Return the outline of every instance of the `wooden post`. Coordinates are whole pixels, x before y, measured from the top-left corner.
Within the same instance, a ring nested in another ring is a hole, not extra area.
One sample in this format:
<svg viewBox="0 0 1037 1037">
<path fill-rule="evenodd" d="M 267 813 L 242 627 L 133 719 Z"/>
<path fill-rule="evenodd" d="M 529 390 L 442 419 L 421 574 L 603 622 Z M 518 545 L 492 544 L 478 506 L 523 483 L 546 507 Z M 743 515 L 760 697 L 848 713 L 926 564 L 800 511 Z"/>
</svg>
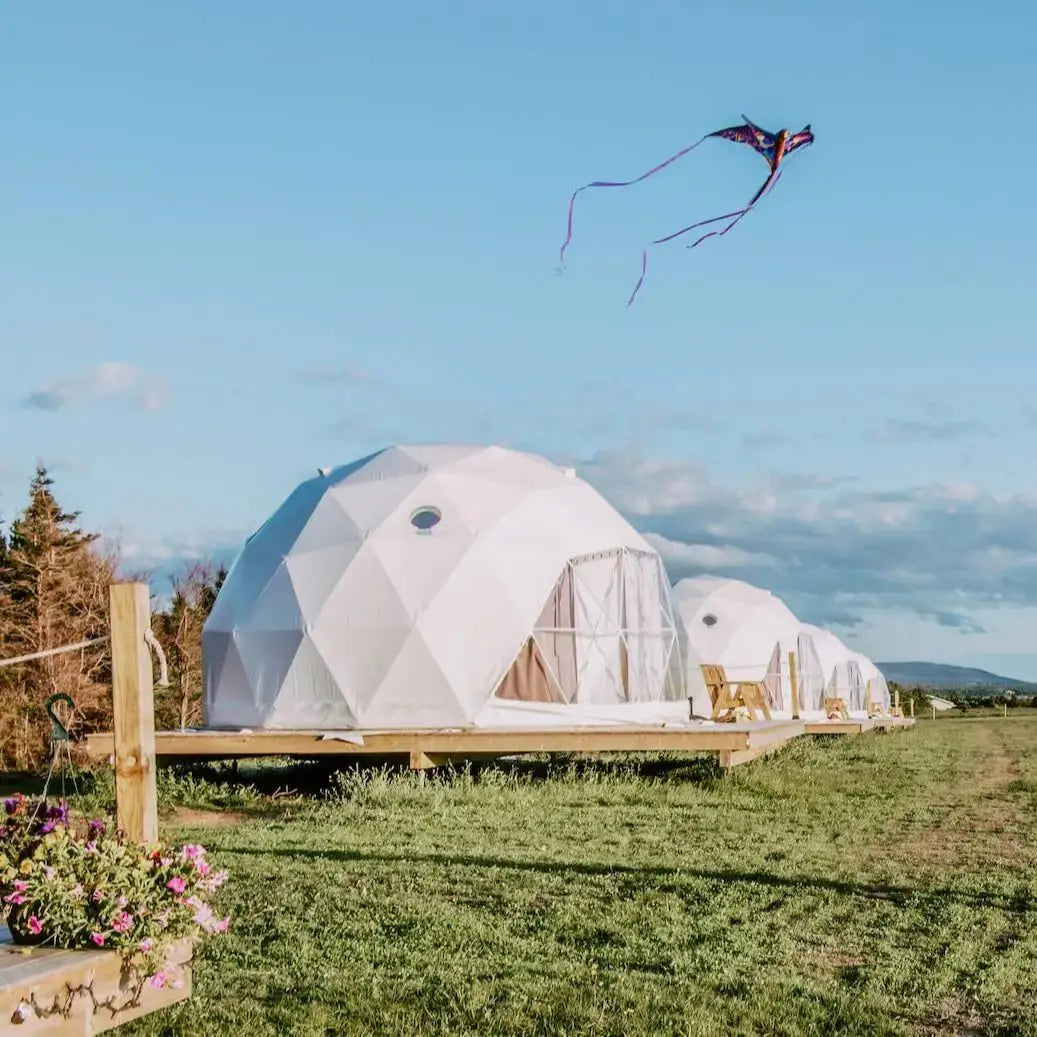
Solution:
<svg viewBox="0 0 1037 1037">
<path fill-rule="evenodd" d="M 140 582 L 112 584 L 110 588 L 110 612 L 113 692 L 113 721 L 117 822 L 130 840 L 143 843 L 156 842 L 158 837 L 156 769 L 152 664 L 150 653 L 144 638 L 150 623 L 150 598 L 147 584 Z"/>
<path fill-rule="evenodd" d="M 910 709 L 910 715 L 913 719 L 915 715 L 915 704 L 913 696 L 909 699 Z"/>
<path fill-rule="evenodd" d="M 795 651 L 790 651 L 788 656 L 791 696 L 792 719 L 797 719 L 799 716 L 799 703 L 798 676 L 796 664 L 796 655 Z"/>
</svg>

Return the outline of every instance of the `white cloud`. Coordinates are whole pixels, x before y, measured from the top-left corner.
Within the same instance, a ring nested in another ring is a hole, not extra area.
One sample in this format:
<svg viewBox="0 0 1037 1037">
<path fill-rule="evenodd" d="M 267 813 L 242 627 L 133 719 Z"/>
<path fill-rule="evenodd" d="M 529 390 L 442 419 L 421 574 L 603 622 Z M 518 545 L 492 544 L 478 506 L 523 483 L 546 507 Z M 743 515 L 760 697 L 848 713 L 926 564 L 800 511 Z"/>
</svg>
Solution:
<svg viewBox="0 0 1037 1037">
<path fill-rule="evenodd" d="M 931 483 L 886 492 L 855 488 L 853 481 L 808 475 L 771 475 L 739 487 L 719 485 L 699 463 L 603 451 L 576 468 L 661 549 L 672 579 L 716 570 L 766 586 L 785 598 L 805 620 L 851 628 L 878 613 L 912 615 L 958 635 L 979 635 L 989 622 L 990 611 L 1037 605 L 1037 500 L 1025 494 L 998 496 L 969 483 Z"/>
<path fill-rule="evenodd" d="M 649 532 L 645 534 L 645 538 L 662 556 L 666 561 L 672 561 L 712 570 L 735 568 L 753 564 L 766 565 L 773 564 L 774 560 L 763 554 L 755 555 L 735 546 L 696 543 L 694 544 L 671 540 L 659 534 Z"/>
<path fill-rule="evenodd" d="M 53 412 L 76 408 L 107 400 L 132 399 L 139 408 L 147 412 L 157 412 L 167 404 L 168 388 L 164 380 L 144 372 L 134 365 L 115 360 L 95 365 L 85 371 L 59 377 L 33 390 L 23 401 L 25 406 Z"/>
</svg>

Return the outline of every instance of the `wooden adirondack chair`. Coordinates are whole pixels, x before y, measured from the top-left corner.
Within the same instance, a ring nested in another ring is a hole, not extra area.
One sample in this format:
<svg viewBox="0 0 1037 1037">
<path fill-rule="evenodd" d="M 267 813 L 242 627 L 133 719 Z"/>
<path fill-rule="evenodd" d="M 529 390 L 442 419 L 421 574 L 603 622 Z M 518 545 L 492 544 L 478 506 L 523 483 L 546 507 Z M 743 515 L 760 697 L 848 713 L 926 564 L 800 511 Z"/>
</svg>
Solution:
<svg viewBox="0 0 1037 1037">
<path fill-rule="evenodd" d="M 827 719 L 837 719 L 850 720 L 849 713 L 845 701 L 840 697 L 826 697 L 825 702 L 825 708 Z"/>
<path fill-rule="evenodd" d="M 865 703 L 866 712 L 869 719 L 881 717 L 885 715 L 885 710 L 883 704 L 872 700 L 870 690 L 872 682 L 868 681 L 866 686 Z"/>
<path fill-rule="evenodd" d="M 753 719 L 758 719 L 756 714 L 760 713 L 768 722 L 772 717 L 766 699 L 763 681 L 739 681 L 733 686 L 729 683 L 723 666 L 712 664 L 701 664 L 700 669 L 713 705 L 711 713 L 711 719 L 723 722 L 733 722 L 736 708 L 745 707 Z"/>
</svg>

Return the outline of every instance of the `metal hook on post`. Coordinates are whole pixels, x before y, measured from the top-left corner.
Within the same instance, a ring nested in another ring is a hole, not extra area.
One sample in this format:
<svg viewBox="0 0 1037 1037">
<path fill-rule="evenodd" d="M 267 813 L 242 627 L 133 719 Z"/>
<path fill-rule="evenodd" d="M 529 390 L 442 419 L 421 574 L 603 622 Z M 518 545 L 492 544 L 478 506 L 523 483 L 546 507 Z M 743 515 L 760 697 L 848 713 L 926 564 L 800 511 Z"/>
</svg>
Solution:
<svg viewBox="0 0 1037 1037">
<path fill-rule="evenodd" d="M 146 643 L 157 658 L 159 665 L 159 676 L 155 686 L 164 688 L 170 686 L 168 675 L 167 661 L 163 650 L 159 642 L 150 628 L 145 628 L 143 637 Z"/>
<path fill-rule="evenodd" d="M 72 785 L 78 795 L 79 790 L 75 775 L 75 767 L 71 752 L 71 744 L 72 740 L 69 728 L 76 709 L 75 702 L 69 694 L 62 692 L 57 692 L 48 697 L 44 704 L 44 709 L 51 722 L 51 733 L 50 737 L 51 753 L 50 764 L 37 809 L 38 813 L 47 798 L 54 773 L 58 770 L 60 777 L 62 802 L 66 799 L 65 763 L 67 763 Z M 68 721 L 62 721 L 54 710 L 57 703 L 65 703 L 69 707 Z"/>
</svg>

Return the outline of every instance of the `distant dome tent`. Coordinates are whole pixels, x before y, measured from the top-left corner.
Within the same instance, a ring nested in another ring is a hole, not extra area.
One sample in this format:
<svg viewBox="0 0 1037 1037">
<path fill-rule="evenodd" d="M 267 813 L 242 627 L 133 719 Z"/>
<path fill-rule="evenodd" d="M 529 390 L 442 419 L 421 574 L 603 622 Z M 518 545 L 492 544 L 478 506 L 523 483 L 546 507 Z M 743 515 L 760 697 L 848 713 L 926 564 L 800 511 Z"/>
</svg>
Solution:
<svg viewBox="0 0 1037 1037">
<path fill-rule="evenodd" d="M 672 591 L 682 653 L 687 669 L 685 678 L 694 714 L 708 717 L 711 707 L 699 667 L 701 663 L 722 665 L 729 683 L 763 681 L 773 714 L 791 717 L 792 705 L 788 665 L 788 653 L 797 651 L 797 669 L 801 684 L 804 671 L 809 680 L 820 680 L 818 662 L 808 654 L 804 660 L 799 659 L 802 624 L 781 599 L 768 591 L 739 580 L 710 575 L 678 580 Z"/>
<path fill-rule="evenodd" d="M 884 712 L 888 712 L 890 707 L 889 689 L 883 675 L 867 656 L 848 647 L 837 635 L 826 629 L 805 623 L 803 629 L 819 659 L 822 678 L 803 684 L 803 698 L 812 705 L 805 708 L 822 710 L 825 697 L 838 697 L 844 701 L 851 716 L 866 717 L 868 701 L 882 706 Z"/>
<path fill-rule="evenodd" d="M 851 659 L 856 661 L 860 669 L 864 683 L 866 702 L 881 705 L 883 712 L 888 713 L 891 707 L 891 698 L 889 689 L 886 679 L 874 662 L 862 653 L 851 650 Z"/>
<path fill-rule="evenodd" d="M 801 681 L 801 694 L 805 709 L 823 711 L 826 697 L 835 696 L 843 698 L 849 711 L 863 709 L 863 702 L 857 706 L 850 699 L 856 697 L 857 688 L 851 688 L 851 679 L 847 665 L 851 657 L 851 651 L 834 633 L 813 624 L 804 624 L 802 630 L 808 638 L 819 663 L 818 672 L 809 678 Z"/>
<path fill-rule="evenodd" d="M 687 702 L 666 575 L 659 554 L 588 483 L 539 457 L 497 447 L 394 446 L 300 483 L 248 541 L 230 571 L 203 631 L 206 726 L 295 730 L 428 729 L 650 721 L 657 716 L 687 716 Z"/>
</svg>

